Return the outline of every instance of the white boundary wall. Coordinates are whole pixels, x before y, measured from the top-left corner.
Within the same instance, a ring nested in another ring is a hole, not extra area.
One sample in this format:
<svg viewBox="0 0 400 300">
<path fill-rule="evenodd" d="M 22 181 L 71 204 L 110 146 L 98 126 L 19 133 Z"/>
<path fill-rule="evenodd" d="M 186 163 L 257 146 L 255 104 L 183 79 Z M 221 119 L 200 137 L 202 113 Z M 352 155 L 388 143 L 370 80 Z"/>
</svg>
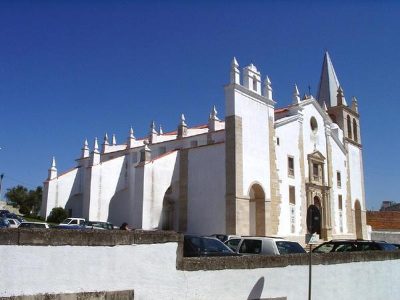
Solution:
<svg viewBox="0 0 400 300">
<path fill-rule="evenodd" d="M 46 293 L 70 293 L 100 291 L 112 291 L 134 289 L 136 299 L 247 299 L 251 296 L 261 298 L 271 298 L 286 297 L 291 300 L 307 299 L 308 291 L 308 266 L 290 266 L 281 268 L 235 269 L 212 271 L 181 271 L 176 269 L 176 258 L 177 243 L 117 246 L 112 247 L 64 246 L 0 246 L 1 267 L 0 272 L 0 297 Z M 398 277 L 400 270 L 400 260 L 379 261 L 313 266 L 313 282 L 312 299 L 360 299 L 383 300 L 398 299 L 400 292 Z"/>
</svg>

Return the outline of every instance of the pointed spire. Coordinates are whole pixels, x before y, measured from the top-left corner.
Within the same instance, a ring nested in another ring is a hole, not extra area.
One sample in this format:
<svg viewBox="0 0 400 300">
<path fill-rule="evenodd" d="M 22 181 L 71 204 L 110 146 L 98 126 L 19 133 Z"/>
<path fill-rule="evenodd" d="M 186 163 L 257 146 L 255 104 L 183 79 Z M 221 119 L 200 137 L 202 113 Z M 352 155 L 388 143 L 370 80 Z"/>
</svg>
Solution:
<svg viewBox="0 0 400 300">
<path fill-rule="evenodd" d="M 80 150 L 82 150 L 81 154 L 81 158 L 85 158 L 89 157 L 89 148 L 87 138 L 86 138 L 84 142 L 83 148 Z"/>
<path fill-rule="evenodd" d="M 337 106 L 343 105 L 347 106 L 347 102 L 346 102 L 343 90 L 341 86 L 339 86 L 337 90 Z"/>
<path fill-rule="evenodd" d="M 161 124 L 159 126 L 159 135 L 163 135 L 163 130 Z"/>
<path fill-rule="evenodd" d="M 185 122 L 185 117 L 183 113 L 181 115 L 181 120 L 180 125 L 184 126 L 188 126 L 187 125 Z"/>
<path fill-rule="evenodd" d="M 135 137 L 134 136 L 134 131 L 131 125 L 129 132 L 129 136 L 127 142 L 127 148 L 130 149 L 128 148 L 133 148 L 134 146 Z"/>
<path fill-rule="evenodd" d="M 301 102 L 300 98 L 300 94 L 297 86 L 295 83 L 294 87 L 292 99 L 293 99 L 292 104 L 299 104 Z"/>
<path fill-rule="evenodd" d="M 187 125 L 185 121 L 185 117 L 184 114 L 181 114 L 181 118 L 180 122 L 178 126 L 178 132 L 177 137 L 180 138 L 187 136 Z"/>
<path fill-rule="evenodd" d="M 57 173 L 56 162 L 55 158 L 53 155 L 51 166 L 48 171 L 48 180 L 51 180 L 57 177 Z"/>
<path fill-rule="evenodd" d="M 210 117 L 209 118 L 210 120 L 214 120 L 218 121 L 221 120 L 217 117 L 217 113 L 218 113 L 216 109 L 216 107 L 214 104 L 213 107 L 210 113 Z"/>
<path fill-rule="evenodd" d="M 150 133 L 153 134 L 157 134 L 157 132 L 155 128 L 156 126 L 155 125 L 155 121 L 153 120 L 150 126 Z"/>
<path fill-rule="evenodd" d="M 99 153 L 99 149 L 97 136 L 96 138 L 95 136 L 94 144 L 94 148 L 93 153 Z"/>
<path fill-rule="evenodd" d="M 272 90 L 273 92 L 271 82 L 268 76 L 267 75 L 264 81 L 264 97 L 265 97 L 270 100 L 272 100 Z"/>
<path fill-rule="evenodd" d="M 93 150 L 91 153 L 90 160 L 90 165 L 92 166 L 96 165 L 100 163 L 100 154 L 99 149 L 97 136 L 94 141 L 94 145 Z"/>
<path fill-rule="evenodd" d="M 358 101 L 356 97 L 354 96 L 353 95 L 352 100 L 351 109 L 357 113 L 358 113 Z"/>
<path fill-rule="evenodd" d="M 230 78 L 230 83 L 233 84 L 240 84 L 240 76 L 239 65 L 235 57 L 234 57 L 231 63 Z"/>
<path fill-rule="evenodd" d="M 116 136 L 114 133 L 112 136 L 112 144 L 114 147 L 117 143 L 116 142 Z"/>
<path fill-rule="evenodd" d="M 323 103 L 323 108 L 326 113 L 328 110 L 325 100 Z"/>
<path fill-rule="evenodd" d="M 129 137 L 132 139 L 135 139 L 134 135 L 134 131 L 132 126 L 131 125 L 129 133 Z"/>
<path fill-rule="evenodd" d="M 154 121 L 152 121 L 152 123 L 150 125 L 149 141 L 150 143 L 154 143 L 156 142 L 158 133 L 157 132 L 155 128 L 155 126 L 156 126 Z"/>
<path fill-rule="evenodd" d="M 103 140 L 103 145 L 109 145 L 109 140 L 108 135 L 106 132 Z"/>
<path fill-rule="evenodd" d="M 322 108 L 324 101 L 327 105 L 329 107 L 337 106 L 337 91 L 340 85 L 338 80 L 331 60 L 328 52 L 325 52 L 320 79 L 319 88 L 318 87 L 317 99 Z"/>
<path fill-rule="evenodd" d="M 51 169 L 56 169 L 56 161 L 54 156 L 53 155 L 52 162 Z"/>
</svg>

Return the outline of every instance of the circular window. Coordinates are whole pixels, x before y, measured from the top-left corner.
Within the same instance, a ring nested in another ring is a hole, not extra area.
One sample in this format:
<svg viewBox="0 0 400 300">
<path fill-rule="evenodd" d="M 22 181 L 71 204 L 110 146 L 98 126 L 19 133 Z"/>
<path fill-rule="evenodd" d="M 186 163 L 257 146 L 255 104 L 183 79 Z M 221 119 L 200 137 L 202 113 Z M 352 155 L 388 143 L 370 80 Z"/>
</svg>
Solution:
<svg viewBox="0 0 400 300">
<path fill-rule="evenodd" d="M 316 117 L 312 117 L 310 120 L 310 125 L 313 132 L 314 133 L 316 133 L 318 128 L 318 124 L 315 118 Z"/>
</svg>

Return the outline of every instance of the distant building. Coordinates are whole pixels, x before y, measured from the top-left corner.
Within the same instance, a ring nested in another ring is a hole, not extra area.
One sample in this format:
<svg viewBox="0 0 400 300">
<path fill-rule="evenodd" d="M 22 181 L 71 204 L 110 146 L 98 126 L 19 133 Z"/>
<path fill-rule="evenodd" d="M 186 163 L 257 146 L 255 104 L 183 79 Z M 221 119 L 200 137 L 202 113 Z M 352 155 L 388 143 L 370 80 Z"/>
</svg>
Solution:
<svg viewBox="0 0 400 300">
<path fill-rule="evenodd" d="M 382 205 L 381 206 L 380 211 L 400 211 L 400 203 L 397 203 L 393 201 L 382 201 Z"/>
<path fill-rule="evenodd" d="M 360 124 L 357 100 L 353 97 L 350 105 L 348 105 L 327 52 L 324 58 L 317 99 L 308 94 L 301 98 L 297 86 L 294 87 L 292 102 L 288 107 L 276 109 L 273 97 L 271 80 L 266 76 L 264 82 L 257 68 L 252 64 L 239 71 L 239 63 L 233 58 L 230 71 L 230 81 L 225 87 L 225 120 L 219 120 L 215 107 L 211 110 L 207 124 L 190 128 L 183 114 L 175 131 L 165 133 L 152 122 L 148 136 L 143 139 L 136 139 L 132 127 L 126 141 L 118 145 L 114 135 L 110 141 L 106 134 L 100 149 L 97 138 L 91 151 L 86 140 L 76 167 L 58 176 L 54 159 L 44 186 L 42 216 L 47 217 L 53 207 L 62 206 L 69 210 L 72 216 L 95 220 L 110 221 L 116 224 L 127 222 L 135 228 L 152 229 L 164 229 L 203 234 L 222 233 L 249 235 L 280 235 L 303 241 L 307 231 L 306 220 L 307 207 L 313 206 L 321 216 L 318 231 L 322 239 L 366 237 L 366 223 L 362 150 Z"/>
</svg>

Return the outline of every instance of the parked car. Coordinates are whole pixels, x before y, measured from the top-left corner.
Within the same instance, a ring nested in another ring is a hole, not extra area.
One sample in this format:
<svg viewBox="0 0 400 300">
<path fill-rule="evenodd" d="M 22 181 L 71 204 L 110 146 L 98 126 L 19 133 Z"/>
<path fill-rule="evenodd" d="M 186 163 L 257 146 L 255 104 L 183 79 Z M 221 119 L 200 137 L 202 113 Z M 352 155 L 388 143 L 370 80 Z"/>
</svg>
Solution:
<svg viewBox="0 0 400 300">
<path fill-rule="evenodd" d="M 241 237 L 237 235 L 233 235 L 217 234 L 213 234 L 209 236 L 212 237 L 213 237 L 218 239 L 224 243 L 228 240 L 234 238 L 239 238 Z"/>
<path fill-rule="evenodd" d="M 72 218 L 68 218 L 61 222 L 59 225 L 74 226 L 78 225 L 83 226 L 84 226 L 86 221 L 85 220 L 84 218 L 74 218 L 70 217 Z"/>
<path fill-rule="evenodd" d="M 393 244 L 399 251 L 400 249 L 400 244 L 395 243 Z"/>
<path fill-rule="evenodd" d="M 396 251 L 397 247 L 392 244 L 382 241 L 358 240 L 332 240 L 328 242 L 325 242 L 313 249 L 313 252 L 318 253 L 341 252 L 364 251 L 376 250 L 389 251 Z"/>
<path fill-rule="evenodd" d="M 0 218 L 0 228 L 9 228 L 10 226 L 9 222 L 8 222 L 7 218 L 1 217 Z"/>
<path fill-rule="evenodd" d="M 7 218 L 10 219 L 15 219 L 19 221 L 19 222 L 23 222 L 24 220 L 23 218 L 13 213 L 7 212 L 9 213 L 6 213 L 2 216 Z"/>
<path fill-rule="evenodd" d="M 200 257 L 223 256 L 236 256 L 238 255 L 218 239 L 211 237 L 202 236 L 194 235 L 184 235 L 184 257 Z"/>
<path fill-rule="evenodd" d="M 22 222 L 19 226 L 18 228 L 28 228 L 33 229 L 42 228 L 49 228 L 49 225 L 47 223 L 41 222 Z"/>
<path fill-rule="evenodd" d="M 3 209 L 4 210 L 0 210 L 0 217 L 3 217 L 5 214 L 10 213 L 9 210 Z"/>
<path fill-rule="evenodd" d="M 233 237 L 228 239 L 224 242 L 230 249 L 231 249 L 235 252 L 237 252 L 239 244 L 241 240 L 241 237 Z"/>
<path fill-rule="evenodd" d="M 11 228 L 18 228 L 18 226 L 22 223 L 16 219 L 8 218 L 7 219 L 9 223 Z"/>
<path fill-rule="evenodd" d="M 114 225 L 113 224 L 109 222 L 97 221 L 88 221 L 85 223 L 85 227 L 91 229 L 95 229 L 112 230 L 114 229 Z"/>
<path fill-rule="evenodd" d="M 227 241 L 226 244 L 231 246 L 232 250 L 236 248 L 237 253 L 245 255 L 250 254 L 273 255 L 293 254 L 302 253 L 307 253 L 304 249 L 299 243 L 291 241 L 286 240 L 282 238 L 272 237 L 259 237 L 255 236 L 253 237 L 242 237 L 238 242 L 236 238 Z"/>
</svg>

